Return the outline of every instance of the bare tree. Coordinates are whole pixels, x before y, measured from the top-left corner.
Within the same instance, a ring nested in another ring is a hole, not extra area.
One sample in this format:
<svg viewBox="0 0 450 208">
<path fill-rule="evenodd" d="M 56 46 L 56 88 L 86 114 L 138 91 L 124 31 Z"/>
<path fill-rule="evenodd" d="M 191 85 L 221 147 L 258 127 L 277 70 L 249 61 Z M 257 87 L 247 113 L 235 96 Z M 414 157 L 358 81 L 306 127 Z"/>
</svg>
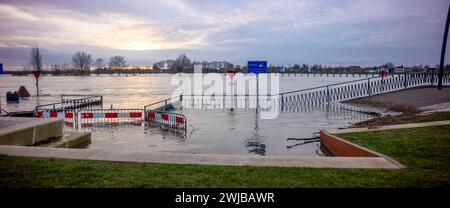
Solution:
<svg viewBox="0 0 450 208">
<path fill-rule="evenodd" d="M 112 68 L 122 67 L 126 65 L 125 57 L 121 56 L 114 56 L 112 57 L 111 57 L 109 62 L 109 66 Z"/>
<path fill-rule="evenodd" d="M 80 52 L 76 52 L 72 57 L 72 65 L 76 68 L 84 72 L 89 70 L 92 63 L 93 62 L 90 54 L 88 54 L 82 51 L 78 51 Z"/>
<path fill-rule="evenodd" d="M 103 64 L 104 62 L 102 58 L 97 58 L 95 61 L 95 65 L 97 69 L 99 69 L 103 67 Z"/>
<path fill-rule="evenodd" d="M 184 54 L 180 54 L 176 59 L 176 64 L 175 64 L 177 71 L 177 72 L 181 72 L 185 71 L 190 68 L 191 64 L 191 60 Z"/>
<path fill-rule="evenodd" d="M 41 55 L 39 47 L 33 47 L 31 50 L 31 65 L 35 70 L 40 71 L 42 70 L 42 55 Z"/>
<path fill-rule="evenodd" d="M 389 62 L 384 65 L 390 70 L 394 69 L 395 67 L 395 65 L 391 62 Z"/>
</svg>

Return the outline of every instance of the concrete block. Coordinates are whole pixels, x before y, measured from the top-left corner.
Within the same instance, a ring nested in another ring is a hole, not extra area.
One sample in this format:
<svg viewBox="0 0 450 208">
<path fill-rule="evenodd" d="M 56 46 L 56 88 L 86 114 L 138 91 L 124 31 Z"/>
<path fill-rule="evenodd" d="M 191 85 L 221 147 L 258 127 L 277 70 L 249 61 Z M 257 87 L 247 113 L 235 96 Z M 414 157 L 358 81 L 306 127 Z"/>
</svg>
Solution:
<svg viewBox="0 0 450 208">
<path fill-rule="evenodd" d="M 0 117 L 0 145 L 32 145 L 38 142 L 50 139 L 63 136 L 64 119 L 49 119 L 35 118 L 13 117 Z"/>
</svg>

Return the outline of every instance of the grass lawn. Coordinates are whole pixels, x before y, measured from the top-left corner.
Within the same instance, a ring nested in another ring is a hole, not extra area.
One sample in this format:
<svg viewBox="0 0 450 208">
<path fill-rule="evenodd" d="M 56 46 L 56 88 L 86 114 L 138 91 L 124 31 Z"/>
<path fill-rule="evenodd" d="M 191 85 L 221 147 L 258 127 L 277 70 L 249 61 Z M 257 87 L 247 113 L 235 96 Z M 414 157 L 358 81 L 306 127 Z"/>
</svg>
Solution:
<svg viewBox="0 0 450 208">
<path fill-rule="evenodd" d="M 0 187 L 7 187 L 450 187 L 450 126 L 436 126 L 419 128 L 381 131 L 377 132 L 343 134 L 339 136 L 392 157 L 409 167 L 401 170 L 343 169 L 290 168 L 268 167 L 241 167 L 193 165 L 153 164 L 52 159 L 0 156 Z"/>
</svg>

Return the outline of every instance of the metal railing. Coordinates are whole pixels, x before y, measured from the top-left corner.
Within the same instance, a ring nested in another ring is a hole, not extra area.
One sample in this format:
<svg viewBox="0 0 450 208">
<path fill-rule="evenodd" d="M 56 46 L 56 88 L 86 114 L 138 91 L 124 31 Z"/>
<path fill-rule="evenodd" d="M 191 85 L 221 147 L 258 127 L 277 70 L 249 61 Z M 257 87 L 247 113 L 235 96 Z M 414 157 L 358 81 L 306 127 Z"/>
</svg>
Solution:
<svg viewBox="0 0 450 208">
<path fill-rule="evenodd" d="M 414 87 L 432 85 L 437 84 L 437 72 L 421 72 L 419 73 L 388 74 L 383 80 L 378 76 L 344 82 L 305 89 L 292 91 L 271 95 L 260 95 L 257 99 L 256 95 L 229 95 L 225 94 L 207 95 L 182 95 L 182 106 L 190 108 L 216 108 L 233 107 L 246 109 L 255 108 L 257 104 L 262 108 L 273 106 L 274 100 L 283 108 L 284 106 L 307 105 L 317 105 L 357 98 L 398 90 Z M 450 72 L 446 71 L 443 77 L 443 83 L 450 84 Z"/>
<path fill-rule="evenodd" d="M 61 95 L 61 101 L 59 102 L 52 103 L 41 105 L 36 106 L 35 109 L 38 110 L 61 110 L 76 109 L 91 108 L 101 106 L 103 105 L 103 96 L 99 95 Z M 72 98 L 67 98 L 67 97 L 71 97 Z"/>
<path fill-rule="evenodd" d="M 258 97 L 255 95 L 225 95 L 219 94 L 221 95 L 184 95 L 181 103 L 183 107 L 187 108 L 210 109 L 230 108 L 245 109 L 254 109 L 259 103 L 259 107 L 263 109 L 268 108 L 272 106 L 277 103 L 278 95 L 269 96 L 261 95 Z"/>
<path fill-rule="evenodd" d="M 391 91 L 421 86 L 432 85 L 437 82 L 437 73 L 433 72 L 429 73 L 414 73 L 392 76 L 384 78 L 383 80 L 378 77 L 372 78 L 361 79 L 345 82 L 334 84 L 311 88 L 281 93 L 280 94 L 280 103 L 282 106 L 287 105 L 315 105 L 340 101 L 373 95 Z M 450 74 L 447 72 L 444 76 L 443 83 L 450 84 Z"/>
<path fill-rule="evenodd" d="M 177 101 L 182 101 L 183 99 L 183 95 L 179 95 L 181 96 L 176 96 L 171 98 L 162 100 L 157 102 L 152 103 L 145 106 L 144 107 L 144 111 L 146 111 L 150 109 L 155 110 L 160 110 L 164 111 L 169 109 L 172 108 L 172 103 L 174 100 Z"/>
</svg>

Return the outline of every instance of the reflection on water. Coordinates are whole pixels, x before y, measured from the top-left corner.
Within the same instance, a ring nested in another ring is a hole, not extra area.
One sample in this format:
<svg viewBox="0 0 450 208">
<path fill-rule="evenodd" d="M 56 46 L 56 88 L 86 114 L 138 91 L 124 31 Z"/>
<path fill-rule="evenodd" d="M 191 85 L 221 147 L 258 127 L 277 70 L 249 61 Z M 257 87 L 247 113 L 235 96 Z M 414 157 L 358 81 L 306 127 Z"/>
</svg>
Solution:
<svg viewBox="0 0 450 208">
<path fill-rule="evenodd" d="M 244 141 L 248 153 L 252 153 L 260 155 L 266 155 L 266 145 L 263 143 L 264 141 L 263 137 L 259 134 L 259 113 L 255 112 L 254 127 L 254 133 L 252 134 L 253 135 Z"/>
</svg>

